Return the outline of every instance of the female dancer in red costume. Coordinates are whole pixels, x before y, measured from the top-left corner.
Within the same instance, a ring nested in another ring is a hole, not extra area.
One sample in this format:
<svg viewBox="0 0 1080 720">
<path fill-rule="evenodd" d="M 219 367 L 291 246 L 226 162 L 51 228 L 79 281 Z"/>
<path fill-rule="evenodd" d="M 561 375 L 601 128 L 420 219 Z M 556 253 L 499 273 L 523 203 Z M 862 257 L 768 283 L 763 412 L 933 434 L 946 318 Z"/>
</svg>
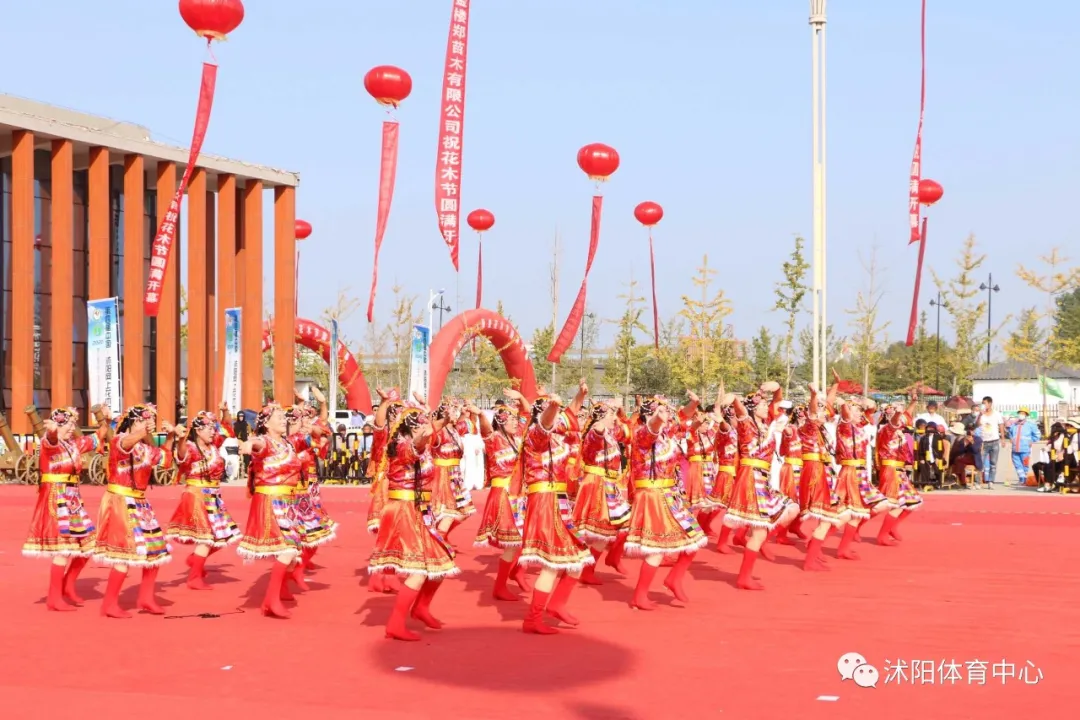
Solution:
<svg viewBox="0 0 1080 720">
<path fill-rule="evenodd" d="M 809 539 L 803 567 L 804 571 L 828 571 L 822 551 L 823 544 L 830 529 L 846 524 L 850 516 L 850 511 L 840 508 L 830 479 L 832 458 L 824 430 L 825 418 L 816 387 L 811 384 L 809 405 L 805 417 L 799 417 L 797 422 L 803 461 L 799 490 L 800 520 L 815 519 L 817 523 Z M 801 408 L 796 411 L 797 417 Z"/>
<path fill-rule="evenodd" d="M 328 434 L 326 426 L 315 423 L 313 409 L 301 404 L 286 410 L 287 438 L 301 461 L 300 478 L 294 493 L 298 520 L 303 529 L 300 534 L 301 544 L 301 558 L 291 569 L 290 578 L 300 590 L 305 591 L 309 589 L 304 578 L 304 570 L 318 548 L 336 537 L 335 524 L 321 510 L 315 499 L 318 492 L 318 458 L 328 445 Z"/>
<path fill-rule="evenodd" d="M 567 462 L 570 452 L 565 436 L 568 429 L 560 398 L 556 395 L 540 397 L 533 403 L 530 422 L 525 431 L 522 452 L 522 479 L 526 492 L 526 508 L 523 532 L 523 549 L 518 563 L 539 565 L 541 569 L 534 586 L 531 604 L 523 624 L 523 632 L 544 635 L 558 633 L 557 629 L 543 623 L 544 610 L 557 620 L 572 626 L 577 625 L 579 621 L 567 611 L 566 606 L 582 570 L 594 562 L 586 546 L 574 532 L 566 484 Z M 588 388 L 583 380 L 570 410 L 575 415 L 583 401 Z"/>
<path fill-rule="evenodd" d="M 100 424 L 96 434 L 76 436 L 78 413 L 74 408 L 55 409 L 45 424 L 45 434 L 41 442 L 40 457 L 41 481 L 28 535 L 22 549 L 23 555 L 29 557 L 46 557 L 52 560 L 46 607 L 51 611 L 68 611 L 84 603 L 76 592 L 75 583 L 93 552 L 96 536 L 94 524 L 82 502 L 79 483 L 82 466 L 82 455 L 102 448 L 108 426 L 107 416 Z"/>
<path fill-rule="evenodd" d="M 771 407 L 763 401 L 762 395 L 773 393 L 774 403 L 778 403 L 779 385 L 773 381 L 761 386 L 760 393 L 743 401 L 730 396 L 726 399 L 734 405 L 737 422 L 740 464 L 733 487 L 728 511 L 724 519 L 725 525 L 740 528 L 746 528 L 748 532 L 742 564 L 737 581 L 737 588 L 748 590 L 763 590 L 764 586 L 752 577 L 754 564 L 769 533 L 779 524 L 789 524 L 798 513 L 798 506 L 770 487 L 771 460 L 788 419 L 782 415 L 769 425 Z"/>
<path fill-rule="evenodd" d="M 255 436 L 241 445 L 241 453 L 252 455 L 248 483 L 251 500 L 246 528 L 237 552 L 248 563 L 269 557 L 274 560 L 262 606 L 263 615 L 285 619 L 292 616 L 281 600 L 292 599 L 286 581 L 299 555 L 304 529 L 296 507 L 296 488 L 300 481 L 301 460 L 286 436 L 287 424 L 285 411 L 279 404 L 271 403 L 263 408 L 256 418 L 254 430 Z"/>
<path fill-rule="evenodd" d="M 707 524 L 711 519 L 709 495 L 711 494 L 716 474 L 716 452 L 717 422 L 713 414 L 714 407 L 707 408 L 704 412 L 699 408 L 700 400 L 694 393 L 689 392 L 690 403 L 685 410 L 680 413 L 681 417 L 689 418 L 689 423 L 686 429 L 688 472 L 684 481 L 685 499 L 691 510 L 696 512 L 698 521 L 706 535 L 708 534 Z"/>
<path fill-rule="evenodd" d="M 710 529 L 717 516 L 725 512 L 731 500 L 731 495 L 738 466 L 738 441 L 734 407 L 730 404 L 722 406 L 718 400 L 713 412 L 719 412 L 721 419 L 717 424 L 717 432 L 715 440 L 715 450 L 717 469 L 712 490 L 708 497 L 708 506 L 702 512 L 707 522 L 702 526 Z M 736 551 L 729 543 L 733 528 L 722 524 L 716 549 L 722 554 L 732 554 Z M 720 397 L 724 398 L 726 394 L 721 383 Z"/>
<path fill-rule="evenodd" d="M 400 394 L 396 388 L 386 391 L 378 387 L 376 391 L 380 398 L 380 403 L 375 413 L 373 438 L 368 466 L 371 470 L 372 482 L 370 490 L 370 502 L 367 520 L 367 530 L 373 535 L 377 535 L 381 518 L 381 514 L 387 500 L 387 481 L 384 472 L 380 472 L 389 434 L 389 428 L 395 421 L 400 411 L 407 407 L 400 399 Z M 400 588 L 400 582 L 394 572 L 391 570 L 383 574 L 369 574 L 368 591 L 378 593 L 396 593 Z"/>
<path fill-rule="evenodd" d="M 595 565 L 604 551 L 625 546 L 625 525 L 630 518 L 631 509 L 619 484 L 622 467 L 620 445 L 630 441 L 625 424 L 621 422 L 614 408 L 602 403 L 593 404 L 582 438 L 582 475 L 573 509 L 573 523 L 576 533 L 591 546 L 594 563 L 584 569 L 580 579 L 582 583 L 594 585 L 602 584 L 595 576 Z"/>
<path fill-rule="evenodd" d="M 431 505 L 439 530 L 443 537 L 448 539 L 450 532 L 476 511 L 471 500 L 471 494 L 465 485 L 461 467 L 463 452 L 462 434 L 468 431 L 467 418 L 462 417 L 462 405 L 455 401 L 449 401 L 440 405 L 431 416 L 441 427 L 432 441 L 432 452 L 435 468 L 435 475 L 431 501 Z M 424 405 L 423 398 L 417 398 Z"/>
<path fill-rule="evenodd" d="M 913 392 L 908 407 L 903 410 L 890 406 L 885 408 L 881 424 L 877 431 L 878 488 L 892 506 L 884 519 L 877 538 L 877 543 L 886 546 L 894 545 L 901 539 L 897 535 L 897 525 L 921 504 L 922 500 L 913 486 L 907 471 L 907 452 L 904 430 L 913 415 L 917 401 L 917 395 Z"/>
<path fill-rule="evenodd" d="M 795 505 L 800 503 L 801 478 L 804 462 L 800 428 L 806 421 L 806 411 L 804 407 L 795 408 L 790 401 L 780 403 L 780 408 L 789 418 L 781 434 L 778 453 L 782 461 L 779 474 L 779 491 Z M 791 545 L 795 544 L 788 536 L 789 531 L 801 539 L 808 540 L 807 536 L 802 532 L 800 515 L 796 515 L 791 521 L 790 525 L 778 525 L 774 531 L 774 537 L 778 544 Z"/>
<path fill-rule="evenodd" d="M 407 629 L 406 618 L 408 614 L 432 629 L 440 629 L 443 624 L 430 613 L 430 605 L 444 578 L 460 573 L 453 560 L 453 551 L 439 535 L 428 503 L 434 475 L 429 444 L 438 430 L 418 408 L 406 408 L 400 412 L 389 431 L 389 442 L 380 462 L 387 481 L 388 493 L 368 571 L 375 576 L 391 570 L 406 577 L 385 630 L 387 639 L 414 641 L 421 639 L 419 635 Z"/>
<path fill-rule="evenodd" d="M 841 466 L 835 487 L 841 512 L 847 511 L 850 515 L 838 548 L 837 557 L 843 559 L 856 560 L 860 557 L 851 546 L 855 540 L 860 524 L 875 514 L 886 511 L 892 507 L 887 498 L 870 484 L 866 464 L 868 437 L 864 429 L 867 423 L 861 410 L 840 400 L 839 409 L 839 419 L 836 431 L 835 458 Z"/>
<path fill-rule="evenodd" d="M 643 559 L 631 606 L 643 610 L 654 610 L 657 604 L 648 598 L 650 585 L 665 555 L 678 557 L 663 584 L 682 602 L 689 602 L 682 582 L 697 550 L 708 542 L 679 491 L 676 476 L 679 460 L 679 447 L 673 436 L 678 427 L 667 404 L 655 398 L 642 403 L 639 409 L 639 424 L 633 432 L 630 454 L 629 481 L 633 485 L 632 509 L 629 521 L 625 549 L 628 556 L 639 556 Z"/>
<path fill-rule="evenodd" d="M 146 494 L 155 467 L 170 467 L 174 439 L 185 434 L 183 426 L 174 427 L 166 422 L 160 423 L 167 437 L 162 447 L 155 447 L 151 442 L 157 412 L 151 404 L 141 404 L 129 408 L 117 426 L 117 433 L 110 443 L 108 484 L 99 509 L 98 532 L 93 555 L 96 562 L 112 566 L 101 611 L 104 616 L 115 618 L 130 618 L 131 614 L 119 607 L 119 595 L 129 566 L 143 569 L 137 604 L 138 609 L 156 615 L 165 614 L 155 598 L 155 585 L 159 567 L 170 560 L 170 549 Z"/>
<path fill-rule="evenodd" d="M 478 547 L 492 547 L 503 550 L 492 595 L 496 600 L 517 601 L 521 598 L 506 586 L 511 577 L 523 591 L 529 591 L 523 567 L 517 564 L 517 557 L 521 550 L 522 542 L 521 528 L 524 520 L 524 495 L 522 491 L 519 459 L 524 417 L 529 408 L 523 397 L 515 391 L 505 391 L 509 398 L 519 401 L 520 413 L 504 405 L 496 407 L 490 422 L 485 415 L 480 415 L 481 432 L 485 445 L 485 468 L 490 489 L 474 545 Z"/>
<path fill-rule="evenodd" d="M 188 558 L 189 574 L 186 585 L 191 589 L 198 590 L 212 589 L 205 581 L 205 564 L 211 554 L 240 540 L 241 533 L 228 510 L 221 495 L 220 484 L 226 473 L 225 459 L 219 448 L 228 436 L 219 420 L 212 412 L 201 411 L 191 420 L 189 433 L 177 439 L 175 453 L 178 475 L 186 485 L 178 505 L 165 530 L 166 539 L 177 543 L 194 545 L 194 551 Z"/>
</svg>

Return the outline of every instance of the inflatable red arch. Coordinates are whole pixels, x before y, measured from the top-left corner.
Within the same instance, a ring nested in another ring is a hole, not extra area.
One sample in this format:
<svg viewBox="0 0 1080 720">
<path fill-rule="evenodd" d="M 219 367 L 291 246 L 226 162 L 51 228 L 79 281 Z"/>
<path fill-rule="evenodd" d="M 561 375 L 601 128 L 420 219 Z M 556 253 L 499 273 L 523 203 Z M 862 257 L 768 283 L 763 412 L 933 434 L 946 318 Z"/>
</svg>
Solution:
<svg viewBox="0 0 1080 720">
<path fill-rule="evenodd" d="M 345 345 L 339 341 L 338 352 L 339 382 L 345 394 L 345 407 L 358 410 L 369 414 L 373 411 L 370 392 L 365 378 L 355 358 Z M 294 337 L 297 344 L 319 354 L 329 365 L 331 332 L 320 325 L 309 320 L 297 318 Z M 266 353 L 273 345 L 273 329 L 272 321 L 266 321 L 263 326 L 262 351 Z"/>
<path fill-rule="evenodd" d="M 434 406 L 442 395 L 445 383 L 457 355 L 467 342 L 478 336 L 484 337 L 494 345 L 500 355 L 508 376 L 530 402 L 537 397 L 537 385 L 534 370 L 524 342 L 513 325 L 500 315 L 490 310 L 480 308 L 466 311 L 451 319 L 434 338 L 429 349 L 429 404 Z"/>
</svg>

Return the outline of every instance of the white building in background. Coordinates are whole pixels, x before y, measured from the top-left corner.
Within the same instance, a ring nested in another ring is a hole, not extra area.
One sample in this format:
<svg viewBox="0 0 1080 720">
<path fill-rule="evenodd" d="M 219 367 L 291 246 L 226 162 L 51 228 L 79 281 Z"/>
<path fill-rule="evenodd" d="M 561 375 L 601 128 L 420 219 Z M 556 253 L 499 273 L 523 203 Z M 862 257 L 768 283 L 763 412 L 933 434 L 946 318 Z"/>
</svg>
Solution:
<svg viewBox="0 0 1080 720">
<path fill-rule="evenodd" d="M 1005 362 L 992 365 L 972 377 L 973 387 L 972 395 L 977 402 L 987 395 L 993 398 L 995 406 L 1004 412 L 1014 412 L 1021 407 L 1027 407 L 1038 414 L 1043 404 L 1043 393 L 1036 368 L 1030 364 L 1015 362 Z M 1050 382 L 1050 387 L 1055 387 L 1063 397 L 1056 397 L 1048 391 L 1046 398 L 1048 413 L 1051 417 L 1074 415 L 1080 402 L 1080 369 L 1070 368 L 1060 368 L 1047 371 L 1046 375 Z"/>
</svg>

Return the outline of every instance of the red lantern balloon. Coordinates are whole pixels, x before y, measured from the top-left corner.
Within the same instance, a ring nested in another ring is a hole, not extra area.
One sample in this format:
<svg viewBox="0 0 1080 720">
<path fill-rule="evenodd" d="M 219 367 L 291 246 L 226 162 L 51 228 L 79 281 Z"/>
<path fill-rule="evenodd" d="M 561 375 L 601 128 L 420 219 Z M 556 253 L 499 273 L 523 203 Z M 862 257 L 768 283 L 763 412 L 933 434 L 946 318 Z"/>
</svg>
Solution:
<svg viewBox="0 0 1080 720">
<path fill-rule="evenodd" d="M 405 71 L 393 66 L 378 66 L 369 71 L 364 78 L 364 85 L 366 90 L 379 104 L 396 107 L 411 94 L 412 86 L 411 76 Z"/>
<path fill-rule="evenodd" d="M 634 211 L 635 218 L 643 225 L 647 227 L 651 227 L 657 224 L 662 220 L 664 213 L 662 207 L 655 202 L 647 201 L 637 205 Z"/>
<path fill-rule="evenodd" d="M 310 223 L 301 219 L 297 219 L 295 222 L 295 236 L 296 240 L 305 240 L 312 234 L 312 227 Z"/>
<path fill-rule="evenodd" d="M 580 168 L 593 180 L 597 182 L 604 182 L 619 168 L 620 160 L 618 152 L 612 147 L 598 143 L 594 143 L 582 147 L 577 154 L 577 161 Z"/>
<path fill-rule="evenodd" d="M 467 217 L 467 223 L 472 229 L 478 232 L 484 232 L 491 229 L 495 223 L 495 217 L 490 211 L 483 209 L 478 209 L 469 213 Z"/>
<path fill-rule="evenodd" d="M 943 187 L 937 182 L 931 179 L 921 179 L 919 183 L 918 194 L 919 202 L 924 205 L 931 206 L 940 200 L 943 195 Z"/>
<path fill-rule="evenodd" d="M 179 0 L 179 11 L 184 22 L 198 35 L 209 40 L 225 41 L 229 33 L 237 29 L 244 19 L 245 12 L 242 0 Z"/>
</svg>

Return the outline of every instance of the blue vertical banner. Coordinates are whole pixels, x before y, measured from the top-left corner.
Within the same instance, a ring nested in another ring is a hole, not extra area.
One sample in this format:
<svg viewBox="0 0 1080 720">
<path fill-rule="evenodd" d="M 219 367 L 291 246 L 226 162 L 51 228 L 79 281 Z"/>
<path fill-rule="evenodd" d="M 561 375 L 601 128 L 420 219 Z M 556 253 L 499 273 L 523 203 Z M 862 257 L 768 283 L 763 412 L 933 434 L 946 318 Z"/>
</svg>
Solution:
<svg viewBox="0 0 1080 720">
<path fill-rule="evenodd" d="M 329 373 L 329 395 L 328 400 L 329 406 L 328 410 L 330 421 L 335 424 L 337 410 L 339 379 L 339 327 L 336 319 L 331 319 L 330 323 L 331 327 Z"/>
<path fill-rule="evenodd" d="M 91 406 L 98 405 L 108 408 L 114 417 L 119 415 L 123 409 L 119 327 L 118 299 L 113 297 L 87 302 L 88 330 L 87 360 L 88 364 L 89 398 Z"/>
<path fill-rule="evenodd" d="M 223 392 L 223 400 L 229 409 L 230 416 L 235 417 L 241 408 L 241 365 L 242 351 L 241 346 L 242 308 L 230 308 L 225 310 L 225 334 Z"/>
<path fill-rule="evenodd" d="M 432 402 L 427 396 L 429 388 L 429 364 L 430 330 L 427 326 L 414 325 L 412 334 L 410 358 L 410 378 L 409 395 L 418 394 Z"/>
</svg>

